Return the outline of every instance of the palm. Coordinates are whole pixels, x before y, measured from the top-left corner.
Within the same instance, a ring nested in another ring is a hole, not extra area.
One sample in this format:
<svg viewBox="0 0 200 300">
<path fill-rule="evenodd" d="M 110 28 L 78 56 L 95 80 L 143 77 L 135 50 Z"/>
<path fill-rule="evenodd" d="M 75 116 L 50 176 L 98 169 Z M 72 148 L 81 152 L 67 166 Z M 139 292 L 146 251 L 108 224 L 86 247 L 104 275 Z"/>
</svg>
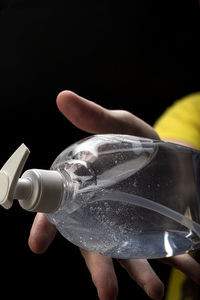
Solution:
<svg viewBox="0 0 200 300">
<path fill-rule="evenodd" d="M 157 134 L 152 127 L 147 124 L 140 119 L 128 112 L 124 111 L 108 110 L 71 92 L 66 91 L 59 94 L 57 100 L 57 105 L 66 118 L 79 128 L 90 133 L 120 133 L 129 134 L 153 138 L 158 138 Z M 112 261 L 112 259 L 96 253 L 86 251 L 81 248 L 81 252 L 91 273 L 93 281 L 98 291 L 99 298 L 106 300 L 116 299 L 118 291 L 118 287 L 117 280 Z M 130 259 L 126 260 L 118 260 L 121 265 L 126 269 L 129 274 L 146 292 L 152 299 L 159 299 L 163 296 L 164 288 L 162 283 L 149 264 L 147 260 L 141 259 Z M 41 253 L 45 251 L 54 238 L 56 233 L 56 228 L 46 220 L 45 215 L 38 213 L 34 221 L 29 238 L 29 245 L 33 252 L 37 253 Z M 198 283 L 200 283 L 200 268 L 197 262 L 187 254 L 162 260 L 162 261 L 180 269 Z"/>
</svg>

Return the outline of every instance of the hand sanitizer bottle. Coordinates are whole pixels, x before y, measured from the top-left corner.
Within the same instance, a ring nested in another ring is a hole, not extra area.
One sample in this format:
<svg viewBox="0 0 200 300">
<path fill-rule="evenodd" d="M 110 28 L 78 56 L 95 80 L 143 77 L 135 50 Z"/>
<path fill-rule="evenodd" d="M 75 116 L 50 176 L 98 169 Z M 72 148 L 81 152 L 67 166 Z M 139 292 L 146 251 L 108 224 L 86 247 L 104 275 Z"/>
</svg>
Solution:
<svg viewBox="0 0 200 300">
<path fill-rule="evenodd" d="M 14 199 L 18 199 L 21 207 L 29 211 L 46 213 L 48 220 L 54 224 L 63 236 L 76 245 L 87 250 L 97 252 L 114 258 L 155 258 L 176 255 L 200 248 L 200 189 L 199 180 L 200 152 L 187 147 L 155 140 L 125 135 L 106 134 L 91 136 L 70 146 L 57 157 L 50 170 L 31 169 L 27 171 L 19 178 L 29 153 L 27 147 L 23 144 L 19 147 L 2 168 L 0 172 L 0 204 L 6 208 L 11 208 Z"/>
</svg>

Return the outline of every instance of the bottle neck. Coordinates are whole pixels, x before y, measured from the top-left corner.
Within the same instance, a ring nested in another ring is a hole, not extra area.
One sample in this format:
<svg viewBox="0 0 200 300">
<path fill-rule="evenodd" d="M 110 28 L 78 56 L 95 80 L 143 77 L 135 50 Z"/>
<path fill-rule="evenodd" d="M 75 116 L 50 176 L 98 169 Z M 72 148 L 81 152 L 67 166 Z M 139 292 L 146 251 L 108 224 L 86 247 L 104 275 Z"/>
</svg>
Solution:
<svg viewBox="0 0 200 300">
<path fill-rule="evenodd" d="M 35 212 L 52 213 L 56 211 L 60 206 L 62 201 L 65 188 L 64 186 L 65 184 L 63 176 L 57 171 L 34 169 L 32 169 L 25 172 L 19 180 L 14 193 L 14 198 L 19 200 L 20 205 L 26 210 Z"/>
</svg>

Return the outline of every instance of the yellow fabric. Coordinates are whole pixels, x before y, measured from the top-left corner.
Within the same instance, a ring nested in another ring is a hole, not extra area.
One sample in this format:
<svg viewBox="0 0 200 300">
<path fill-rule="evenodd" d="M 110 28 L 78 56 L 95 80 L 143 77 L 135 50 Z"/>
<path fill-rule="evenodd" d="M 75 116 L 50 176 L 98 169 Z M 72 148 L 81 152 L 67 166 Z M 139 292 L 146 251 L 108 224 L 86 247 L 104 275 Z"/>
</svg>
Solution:
<svg viewBox="0 0 200 300">
<path fill-rule="evenodd" d="M 173 103 L 175 104 L 166 109 L 166 110 L 156 122 L 154 128 L 158 133 L 161 139 L 174 139 L 181 140 L 190 144 L 195 148 L 200 150 L 200 92 L 198 92 L 187 96 Z"/>
<path fill-rule="evenodd" d="M 182 287 L 186 277 L 185 274 L 180 271 L 176 269 L 172 269 L 170 276 L 166 293 L 165 299 L 168 300 L 181 300 L 182 298 Z"/>
<path fill-rule="evenodd" d="M 176 102 L 166 110 L 156 122 L 154 128 L 158 133 L 161 139 L 178 140 L 188 143 L 200 151 L 200 92 L 198 92 L 184 97 Z M 180 271 L 176 269 L 172 268 L 169 280 L 165 299 L 168 300 L 191 300 L 194 298 L 192 296 L 184 295 L 183 289 L 187 276 Z"/>
<path fill-rule="evenodd" d="M 168 283 L 167 289 L 166 291 L 165 300 L 192 300 L 196 299 L 196 293 L 195 291 L 193 295 L 193 286 L 191 286 L 190 293 L 191 294 L 186 293 L 186 289 L 185 289 L 188 279 L 188 277 L 182 272 L 177 269 L 173 268 L 172 268 Z M 195 257 L 195 254 L 191 252 L 190 255 L 194 257 Z M 193 281 L 191 280 L 189 279 L 189 281 Z"/>
</svg>

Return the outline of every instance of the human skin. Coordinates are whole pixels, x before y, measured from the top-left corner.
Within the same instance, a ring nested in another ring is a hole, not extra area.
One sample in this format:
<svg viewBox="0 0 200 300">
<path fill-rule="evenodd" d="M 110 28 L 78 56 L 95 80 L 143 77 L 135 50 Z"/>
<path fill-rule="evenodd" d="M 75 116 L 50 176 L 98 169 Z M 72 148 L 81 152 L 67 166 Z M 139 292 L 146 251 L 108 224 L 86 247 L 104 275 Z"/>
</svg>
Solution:
<svg viewBox="0 0 200 300">
<path fill-rule="evenodd" d="M 158 135 L 152 127 L 131 113 L 123 110 L 109 110 L 93 102 L 83 98 L 70 91 L 62 91 L 57 98 L 57 105 L 62 114 L 72 123 L 77 127 L 89 133 L 95 134 L 100 133 L 120 133 L 159 139 Z M 117 277 L 114 268 L 112 259 L 108 257 L 95 253 L 80 249 L 82 255 L 91 274 L 94 285 L 96 286 L 99 299 L 104 300 L 112 300 L 117 299 L 118 291 L 118 286 Z M 156 300 L 162 298 L 164 294 L 164 285 L 152 268 L 147 260 L 143 259 L 118 259 L 119 263 L 147 294 L 151 298 Z M 44 214 L 38 213 L 36 216 L 31 229 L 29 239 L 29 248 L 35 253 L 39 254 L 45 252 L 53 240 L 57 231 L 54 225 L 48 221 Z M 200 265 L 187 253 L 182 255 L 161 259 L 162 262 L 179 269 L 192 279 L 198 284 L 200 284 Z M 184 140 L 179 142 L 184 144 Z"/>
</svg>

